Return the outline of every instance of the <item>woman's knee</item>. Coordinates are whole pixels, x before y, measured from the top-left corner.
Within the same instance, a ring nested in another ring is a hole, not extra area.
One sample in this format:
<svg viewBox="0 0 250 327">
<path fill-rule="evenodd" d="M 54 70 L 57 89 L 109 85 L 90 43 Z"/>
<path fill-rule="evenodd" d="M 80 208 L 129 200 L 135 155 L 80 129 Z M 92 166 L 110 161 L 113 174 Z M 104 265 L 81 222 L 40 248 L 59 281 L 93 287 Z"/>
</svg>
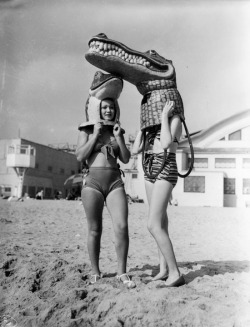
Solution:
<svg viewBox="0 0 250 327">
<path fill-rule="evenodd" d="M 148 221 L 147 226 L 148 231 L 153 235 L 154 233 L 154 226 L 151 221 Z"/>
<path fill-rule="evenodd" d="M 158 234 L 161 230 L 163 228 L 159 225 L 158 227 L 158 224 L 154 221 L 150 219 L 149 218 L 147 225 L 148 230 L 153 236 Z"/>
<path fill-rule="evenodd" d="M 93 237 L 94 238 L 100 238 L 102 234 L 102 228 L 93 228 L 89 229 L 89 236 Z"/>
<path fill-rule="evenodd" d="M 127 236 L 128 234 L 128 224 L 126 223 L 122 223 L 124 224 L 117 224 L 115 227 L 115 234 L 120 237 L 120 236 L 122 237 L 123 236 Z"/>
</svg>

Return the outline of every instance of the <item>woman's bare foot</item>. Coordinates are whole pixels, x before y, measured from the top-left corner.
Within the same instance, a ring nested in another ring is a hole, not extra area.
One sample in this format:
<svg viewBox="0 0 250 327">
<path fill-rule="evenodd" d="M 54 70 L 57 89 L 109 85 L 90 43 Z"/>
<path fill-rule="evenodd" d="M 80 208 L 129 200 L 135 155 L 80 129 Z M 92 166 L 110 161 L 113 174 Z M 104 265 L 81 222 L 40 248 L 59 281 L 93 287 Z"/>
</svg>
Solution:
<svg viewBox="0 0 250 327">
<path fill-rule="evenodd" d="M 162 271 L 164 272 L 159 272 L 157 275 L 152 278 L 153 281 L 162 280 L 166 280 L 168 277 L 168 271 Z"/>
<path fill-rule="evenodd" d="M 179 280 L 182 275 L 179 273 L 178 275 L 177 273 L 175 274 L 169 275 L 168 279 L 166 280 L 165 285 L 168 286 L 174 283 L 178 280 Z"/>
</svg>

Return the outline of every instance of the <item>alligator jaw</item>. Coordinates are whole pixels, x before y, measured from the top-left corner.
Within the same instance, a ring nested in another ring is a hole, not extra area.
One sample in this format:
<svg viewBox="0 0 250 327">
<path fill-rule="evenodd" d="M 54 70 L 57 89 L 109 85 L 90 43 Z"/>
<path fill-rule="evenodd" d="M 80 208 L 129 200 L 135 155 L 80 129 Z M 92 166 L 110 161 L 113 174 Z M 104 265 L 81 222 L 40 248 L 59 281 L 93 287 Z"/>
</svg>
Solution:
<svg viewBox="0 0 250 327">
<path fill-rule="evenodd" d="M 159 79 L 175 79 L 175 71 L 171 62 L 159 56 L 160 60 L 151 57 L 149 53 L 138 52 L 129 48 L 121 43 L 107 38 L 103 33 L 92 38 L 89 42 L 89 49 L 85 56 L 86 60 L 95 66 L 114 75 L 118 75 L 125 80 L 135 85 L 143 81 Z"/>
</svg>

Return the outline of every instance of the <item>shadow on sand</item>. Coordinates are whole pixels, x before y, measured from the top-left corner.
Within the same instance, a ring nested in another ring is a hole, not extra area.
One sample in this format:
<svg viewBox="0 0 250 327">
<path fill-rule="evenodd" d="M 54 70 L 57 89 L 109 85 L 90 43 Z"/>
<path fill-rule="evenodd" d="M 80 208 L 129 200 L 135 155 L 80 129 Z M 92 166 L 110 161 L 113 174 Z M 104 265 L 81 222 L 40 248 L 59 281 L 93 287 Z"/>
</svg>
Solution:
<svg viewBox="0 0 250 327">
<path fill-rule="evenodd" d="M 211 276 L 228 273 L 243 272 L 250 272 L 250 261 L 221 261 L 203 260 L 205 261 L 185 262 L 179 262 L 178 264 L 179 268 L 182 268 L 188 271 L 185 275 L 185 279 L 188 284 L 198 277 L 202 277 L 206 275 Z M 140 268 L 134 268 L 130 269 L 130 272 L 142 272 L 138 277 L 143 278 L 154 277 L 159 271 L 159 265 L 154 266 L 147 264 Z M 146 271 L 152 270 L 152 274 L 149 275 Z"/>
</svg>

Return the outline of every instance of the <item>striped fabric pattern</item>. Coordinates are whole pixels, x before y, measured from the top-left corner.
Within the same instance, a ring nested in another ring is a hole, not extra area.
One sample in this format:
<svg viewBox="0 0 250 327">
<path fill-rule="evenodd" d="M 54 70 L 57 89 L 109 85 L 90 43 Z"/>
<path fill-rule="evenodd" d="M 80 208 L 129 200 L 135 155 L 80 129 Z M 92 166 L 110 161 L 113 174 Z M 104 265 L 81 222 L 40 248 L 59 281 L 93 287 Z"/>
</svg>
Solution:
<svg viewBox="0 0 250 327">
<path fill-rule="evenodd" d="M 175 187 L 176 184 L 178 179 L 178 173 L 176 161 L 176 154 L 174 153 L 168 153 L 163 169 L 159 175 L 155 178 L 150 178 L 146 175 L 144 173 L 144 179 L 152 183 L 155 183 L 155 181 L 160 180 L 165 180 L 169 182 Z M 164 153 L 159 153 L 157 154 L 153 153 L 151 154 L 145 154 L 145 158 L 144 163 L 143 163 L 147 173 L 151 174 L 155 174 L 159 169 L 161 166 L 162 161 L 164 157 Z"/>
</svg>

